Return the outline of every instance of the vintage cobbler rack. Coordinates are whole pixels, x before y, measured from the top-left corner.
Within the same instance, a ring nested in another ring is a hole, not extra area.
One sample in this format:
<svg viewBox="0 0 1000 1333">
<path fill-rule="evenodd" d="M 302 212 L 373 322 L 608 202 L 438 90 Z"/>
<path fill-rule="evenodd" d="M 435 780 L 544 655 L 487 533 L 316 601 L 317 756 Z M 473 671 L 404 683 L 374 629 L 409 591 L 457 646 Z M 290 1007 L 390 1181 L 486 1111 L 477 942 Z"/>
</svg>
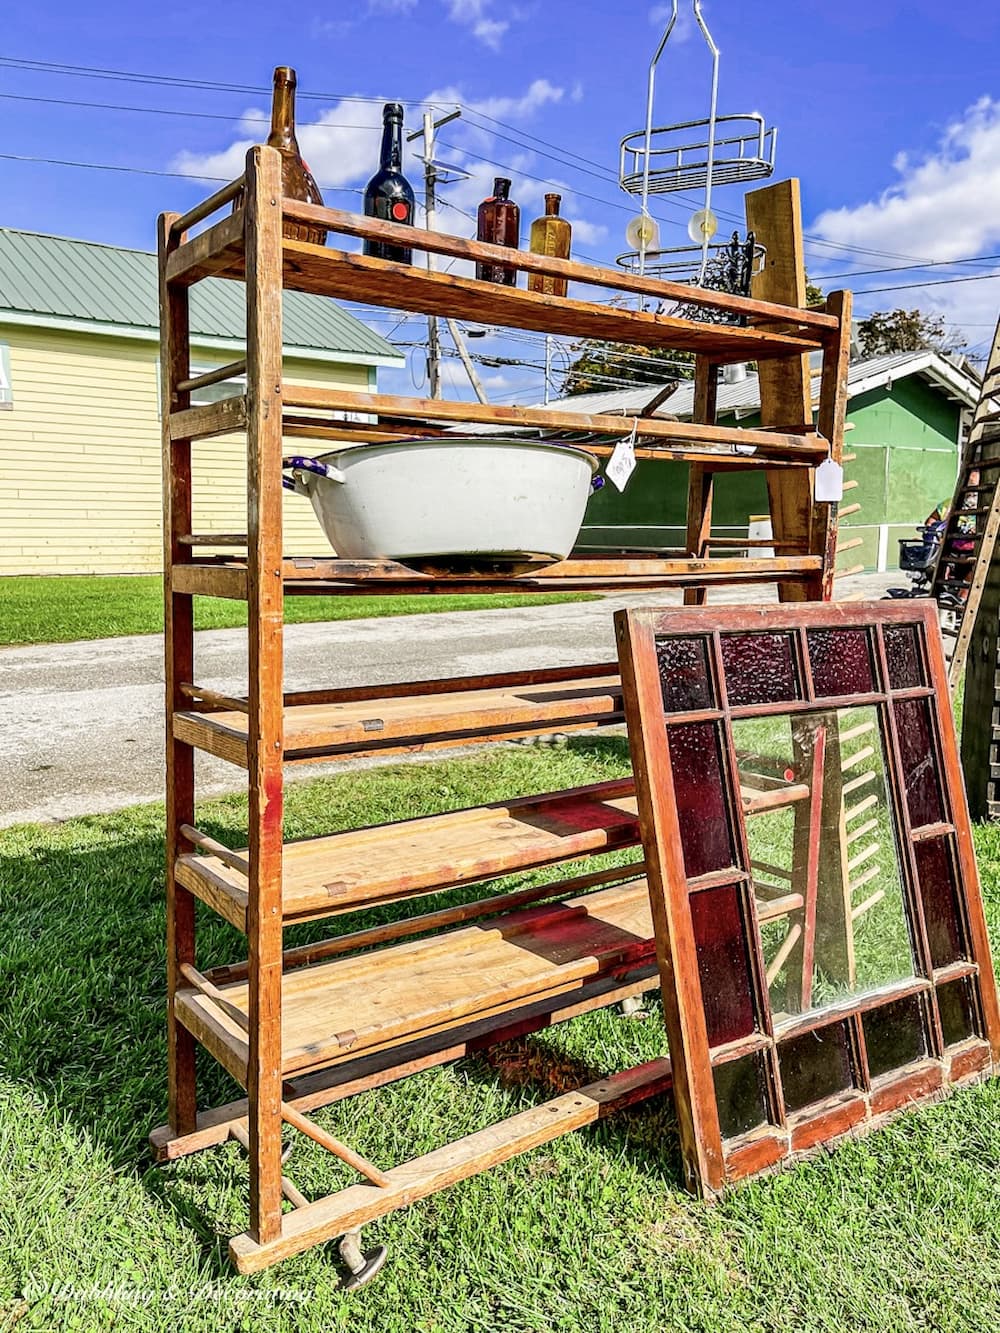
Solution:
<svg viewBox="0 0 1000 1333">
<path fill-rule="evenodd" d="M 247 1229 L 229 1243 L 239 1269 L 251 1272 L 325 1240 L 337 1240 L 357 1280 L 378 1261 L 357 1242 L 361 1225 L 671 1085 L 669 1060 L 627 1070 L 395 1167 L 370 1163 L 315 1122 L 311 1113 L 339 1099 L 656 987 L 655 947 L 642 859 L 612 870 L 587 863 L 595 854 L 640 846 L 632 778 L 295 842 L 284 837 L 284 766 L 358 755 L 406 754 L 480 741 L 621 725 L 622 687 L 615 661 L 465 678 L 348 688 L 333 680 L 294 694 L 283 689 L 284 603 L 288 596 L 582 590 L 622 593 L 678 587 L 699 601 L 709 588 L 766 584 L 790 598 L 828 598 L 837 575 L 837 505 L 813 500 L 814 470 L 829 456 L 842 459 L 850 317 L 850 294 L 834 292 L 820 309 L 806 309 L 797 185 L 787 181 L 748 196 L 748 223 L 767 245 L 768 263 L 748 299 L 433 233 L 282 198 L 279 153 L 255 147 L 243 176 L 188 212 L 159 220 L 166 609 L 168 1122 L 151 1136 L 158 1158 L 168 1160 L 234 1139 L 248 1150 L 250 1184 Z M 375 442 L 434 435 L 469 423 L 586 434 L 605 458 L 634 423 L 615 416 L 420 398 L 289 382 L 281 362 L 283 289 L 548 333 L 694 352 L 695 404 L 692 423 L 642 416 L 634 425 L 639 458 L 689 464 L 688 532 L 681 548 L 573 558 L 532 575 L 493 578 L 420 574 L 387 560 L 283 556 L 281 457 L 304 450 L 300 440 Z M 202 596 L 236 599 L 247 604 L 248 677 L 246 691 L 225 696 L 197 679 L 193 601 Z M 211 278 L 246 290 L 246 357 L 201 374 L 192 370 L 188 311 L 192 289 Z M 227 847 L 197 827 L 195 754 L 201 750 L 246 770 L 249 805 L 245 846 Z M 569 280 L 565 299 L 394 263 L 343 248 L 363 237 Z M 773 555 L 712 529 L 713 480 L 730 471 L 758 471 L 766 482 L 774 526 Z M 246 525 L 231 533 L 205 520 L 202 442 L 235 434 L 246 440 Z M 297 1190 L 282 1166 L 282 1128 L 309 1135 L 358 1171 L 365 1181 L 310 1202 Z M 761 427 L 743 430 L 716 421 L 719 368 L 748 360 L 760 365 Z M 196 931 L 196 905 L 229 921 L 246 939 L 243 959 L 209 967 Z M 213 1109 L 198 1104 L 194 1053 L 200 1045 L 228 1071 L 245 1096 Z M 351 912 L 454 889 L 454 903 L 361 930 L 349 925 Z M 574 861 L 571 875 L 503 894 L 477 887 L 498 876 Z M 621 293 L 706 309 L 704 321 L 619 308 Z M 341 928 L 315 944 L 287 948 L 286 927 L 340 917 Z M 288 233 L 304 225 L 329 233 L 326 246 Z M 809 354 L 821 357 L 813 414 Z M 222 383 L 233 391 L 218 401 L 197 401 Z M 713 311 L 741 322 L 712 324 Z"/>
<path fill-rule="evenodd" d="M 1000 1052 L 997 1000 L 934 603 L 928 602 L 618 612 L 616 625 L 685 1171 L 691 1187 L 712 1196 L 730 1180 L 761 1170 L 990 1069 Z"/>
</svg>

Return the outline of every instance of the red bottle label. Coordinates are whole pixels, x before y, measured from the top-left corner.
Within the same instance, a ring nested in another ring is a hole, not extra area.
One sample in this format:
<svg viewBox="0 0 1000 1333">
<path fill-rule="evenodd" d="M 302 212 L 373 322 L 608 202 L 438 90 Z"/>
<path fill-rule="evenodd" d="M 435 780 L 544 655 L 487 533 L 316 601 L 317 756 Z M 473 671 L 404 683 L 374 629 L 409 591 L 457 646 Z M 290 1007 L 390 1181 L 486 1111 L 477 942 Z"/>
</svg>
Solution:
<svg viewBox="0 0 1000 1333">
<path fill-rule="evenodd" d="M 400 222 L 406 222 L 409 218 L 409 207 L 405 202 L 397 201 L 392 204 L 391 213 L 393 219 Z"/>
</svg>

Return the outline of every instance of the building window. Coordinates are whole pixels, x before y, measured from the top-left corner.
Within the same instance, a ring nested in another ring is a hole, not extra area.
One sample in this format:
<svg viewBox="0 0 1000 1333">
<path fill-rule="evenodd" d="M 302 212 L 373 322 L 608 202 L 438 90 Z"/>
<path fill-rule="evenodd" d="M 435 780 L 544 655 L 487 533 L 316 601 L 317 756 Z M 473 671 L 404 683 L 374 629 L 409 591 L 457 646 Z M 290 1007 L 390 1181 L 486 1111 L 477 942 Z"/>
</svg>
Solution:
<svg viewBox="0 0 1000 1333">
<path fill-rule="evenodd" d="M 9 345 L 0 342 L 0 410 L 11 410 L 13 406 L 13 395 L 10 366 L 10 350 Z"/>
</svg>

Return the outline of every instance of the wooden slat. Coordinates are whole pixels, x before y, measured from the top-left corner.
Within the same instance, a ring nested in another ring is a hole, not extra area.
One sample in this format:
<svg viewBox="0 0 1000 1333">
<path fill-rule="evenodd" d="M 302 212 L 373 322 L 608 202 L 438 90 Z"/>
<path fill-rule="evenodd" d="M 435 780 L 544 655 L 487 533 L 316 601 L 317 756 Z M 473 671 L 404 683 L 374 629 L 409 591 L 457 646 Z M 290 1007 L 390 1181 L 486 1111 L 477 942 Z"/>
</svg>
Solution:
<svg viewBox="0 0 1000 1333">
<path fill-rule="evenodd" d="M 486 739 L 505 739 L 557 730 L 568 731 L 622 723 L 621 685 L 616 674 L 589 682 L 555 685 L 546 683 L 440 694 L 285 706 L 285 761 L 312 761 L 336 756 L 388 751 L 424 750 Z M 210 713 L 178 712 L 174 718 L 174 735 L 233 763 L 246 766 L 247 719 L 243 710 Z"/>
<path fill-rule="evenodd" d="M 179 236 L 199 223 L 237 198 L 245 186 L 247 176 L 241 175 L 198 203 L 183 215 L 169 215 L 171 219 L 169 236 L 171 241 L 176 241 Z"/>
<path fill-rule="evenodd" d="M 171 438 L 175 440 L 195 440 L 233 432 L 243 428 L 247 421 L 247 396 L 241 394 L 198 406 L 172 411 L 169 417 L 169 427 Z"/>
<path fill-rule="evenodd" d="M 375 902 L 394 901 L 528 867 L 549 864 L 588 853 L 635 845 L 639 835 L 630 778 L 550 795 L 544 795 L 289 843 L 285 845 L 282 905 L 284 922 L 333 915 Z M 203 872 L 212 872 L 214 892 L 222 881 L 244 894 L 247 880 L 215 857 L 190 854 L 179 859 L 177 877 L 200 897 Z"/>
<path fill-rule="evenodd" d="M 227 598 L 237 600 L 247 600 L 248 574 L 245 566 L 228 566 L 192 563 L 174 563 L 170 583 L 174 592 Z"/>
<path fill-rule="evenodd" d="M 261 1245 L 250 1234 L 234 1237 L 230 1243 L 230 1256 L 240 1272 L 251 1273 L 330 1238 L 337 1237 L 376 1218 L 447 1187 L 644 1098 L 659 1094 L 669 1089 L 671 1076 L 670 1061 L 661 1059 L 580 1088 L 389 1171 L 390 1186 L 384 1190 L 370 1185 L 356 1185 L 284 1216 L 279 1238 Z"/>
<path fill-rule="evenodd" d="M 645 880 L 639 880 L 556 903 L 525 909 L 487 922 L 345 958 L 333 958 L 288 972 L 283 977 L 282 1071 L 286 1075 L 312 1070 L 496 1013 L 507 1012 L 546 995 L 563 994 L 601 976 L 620 975 L 653 960 L 654 948 Z M 248 1004 L 247 982 L 237 981 L 216 987 L 239 1029 Z M 192 1027 L 214 1000 L 194 988 L 184 991 L 177 1007 L 183 1023 L 193 1014 Z"/>
<path fill-rule="evenodd" d="M 818 336 L 772 333 L 756 329 L 695 323 L 679 318 L 546 295 L 443 273 L 434 273 L 357 254 L 286 240 L 284 251 L 285 288 L 397 309 L 578 338 L 593 338 L 643 346 L 702 352 L 721 363 L 775 358 L 819 348 L 823 344 Z"/>
<path fill-rule="evenodd" d="M 773 319 L 817 330 L 828 330 L 835 327 L 835 321 L 821 310 L 809 309 L 790 311 L 785 306 L 643 275 L 639 276 L 620 269 L 604 268 L 465 239 L 439 232 L 404 226 L 330 208 L 321 208 L 285 199 L 284 216 L 321 225 L 339 234 L 385 241 L 452 257 L 491 262 L 503 262 L 522 271 L 560 277 L 570 281 L 659 298 L 666 301 L 760 319 Z"/>
<path fill-rule="evenodd" d="M 222 219 L 181 246 L 171 255 L 167 265 L 167 278 L 171 285 L 189 285 L 209 276 L 223 276 L 232 270 L 243 272 L 244 217 L 241 211 Z"/>
<path fill-rule="evenodd" d="M 553 408 L 499 405 L 370 393 L 334 387 L 287 386 L 284 400 L 287 407 L 374 414 L 382 421 L 435 421 L 453 424 L 505 425 L 567 432 L 574 431 L 621 436 L 630 434 L 633 420 L 619 416 L 558 410 Z M 684 457 L 689 455 L 691 446 L 715 447 L 720 456 L 733 462 L 735 448 L 756 450 L 760 455 L 777 456 L 789 455 L 813 462 L 828 455 L 828 442 L 819 436 L 707 424 L 644 417 L 640 418 L 636 436 L 650 448 L 655 441 L 684 447 Z M 611 445 L 604 445 L 601 452 L 610 452 Z"/>
</svg>

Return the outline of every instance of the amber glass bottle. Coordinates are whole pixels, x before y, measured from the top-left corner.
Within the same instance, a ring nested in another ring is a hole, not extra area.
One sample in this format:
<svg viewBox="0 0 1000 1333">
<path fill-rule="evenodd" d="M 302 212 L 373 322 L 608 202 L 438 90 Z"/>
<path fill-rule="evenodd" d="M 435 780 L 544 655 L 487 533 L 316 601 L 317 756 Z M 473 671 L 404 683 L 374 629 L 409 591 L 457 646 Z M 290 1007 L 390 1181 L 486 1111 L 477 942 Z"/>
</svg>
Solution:
<svg viewBox="0 0 1000 1333">
<path fill-rule="evenodd" d="M 283 194 L 292 200 L 323 206 L 323 198 L 314 178 L 301 156 L 295 133 L 295 101 L 296 73 L 291 67 L 279 66 L 274 69 L 271 129 L 266 143 L 281 153 L 282 183 Z M 283 233 L 286 238 L 322 245 L 326 242 L 327 230 L 310 224 L 284 221 Z"/>
<path fill-rule="evenodd" d="M 529 249 L 535 254 L 563 259 L 569 259 L 571 246 L 571 224 L 558 214 L 562 196 L 549 192 L 545 197 L 545 214 L 531 222 Z M 567 279 L 538 274 L 528 273 L 528 290 L 562 297 L 567 294 Z"/>
<path fill-rule="evenodd" d="M 510 179 L 495 178 L 493 194 L 481 203 L 478 210 L 477 240 L 516 249 L 519 244 L 520 210 L 517 204 L 509 198 Z M 517 269 L 506 265 L 476 262 L 476 276 L 481 280 L 506 285 L 517 285 Z"/>
</svg>

